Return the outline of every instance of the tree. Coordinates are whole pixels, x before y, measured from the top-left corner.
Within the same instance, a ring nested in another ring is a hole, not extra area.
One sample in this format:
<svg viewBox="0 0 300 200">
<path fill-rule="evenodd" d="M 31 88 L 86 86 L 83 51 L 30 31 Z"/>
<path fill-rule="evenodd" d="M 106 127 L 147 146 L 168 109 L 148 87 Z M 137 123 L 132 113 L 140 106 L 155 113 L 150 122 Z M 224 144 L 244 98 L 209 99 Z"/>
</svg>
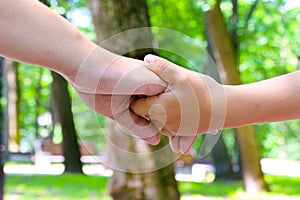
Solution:
<svg viewBox="0 0 300 200">
<path fill-rule="evenodd" d="M 6 123 L 5 120 L 4 113 L 5 111 L 3 103 L 0 101 L 0 148 L 1 146 L 0 153 L 0 200 L 4 199 L 3 198 L 4 192 L 4 184 L 5 180 L 4 167 L 5 153 L 3 147 L 5 143 L 4 142 L 4 124 Z M 4 58 L 0 57 L 0 100 L 4 97 L 2 97 L 3 93 L 3 59 Z"/>
<path fill-rule="evenodd" d="M 52 89 L 53 109 L 57 116 L 62 128 L 63 140 L 63 154 L 65 159 L 64 162 L 65 168 L 65 172 L 74 173 L 82 173 L 82 164 L 80 158 L 80 152 L 77 140 L 77 136 L 71 108 L 71 100 L 68 89 L 68 84 L 66 80 L 60 75 L 55 72 L 52 72 L 53 81 L 52 85 Z"/>
<path fill-rule="evenodd" d="M 19 129 L 18 116 L 18 104 L 19 100 L 18 85 L 18 72 L 17 67 L 18 69 L 18 63 L 8 59 L 6 59 L 5 66 L 7 70 L 7 74 L 8 94 L 8 100 L 9 98 L 8 105 L 8 114 L 9 120 L 8 118 L 9 134 L 9 142 L 8 147 L 10 152 L 18 152 L 19 150 L 19 143 L 20 137 L 18 127 Z"/>
<path fill-rule="evenodd" d="M 212 157 L 215 169 L 215 174 L 216 180 L 230 180 L 234 179 L 239 178 L 238 174 L 233 171 L 232 160 L 228 152 L 228 150 L 226 146 L 224 141 L 223 134 L 221 134 L 217 142 L 212 150 Z M 205 34 L 207 42 L 207 48 L 208 54 L 212 59 L 213 57 L 213 53 L 212 46 L 208 38 L 208 34 L 205 30 Z M 219 75 L 218 77 L 218 72 L 209 74 L 211 73 L 208 72 L 209 75 L 219 82 L 221 81 Z M 207 66 L 210 67 L 212 66 Z"/>
<path fill-rule="evenodd" d="M 240 78 L 237 69 L 237 60 L 236 53 L 234 49 L 234 45 L 228 32 L 222 13 L 220 9 L 220 1 L 217 2 L 213 9 L 205 12 L 205 16 L 207 27 L 209 39 L 212 45 L 215 59 L 220 72 L 223 83 L 228 84 L 241 84 Z M 258 151 L 258 147 L 253 126 L 247 126 L 237 129 L 237 134 L 242 162 L 243 172 L 243 176 L 244 184 L 246 191 L 251 192 L 256 192 L 265 191 L 269 190 L 268 186 L 265 181 L 261 170 L 259 153 Z"/>
<path fill-rule="evenodd" d="M 52 78 L 53 78 L 52 89 L 53 108 L 55 115 L 58 119 L 56 120 L 60 122 L 62 128 L 63 140 L 63 152 L 64 158 L 65 172 L 74 173 L 82 173 L 82 164 L 80 158 L 81 157 L 79 147 L 77 140 L 77 135 L 75 127 L 70 95 L 68 89 L 68 83 L 62 76 L 55 72 L 51 72 Z M 48 0 L 39 0 L 43 3 L 48 6 L 50 6 Z"/>
<path fill-rule="evenodd" d="M 212 157 L 215 169 L 215 174 L 216 180 L 231 180 L 236 178 L 236 176 L 233 170 L 233 169 L 230 156 L 229 156 L 223 137 L 220 137 L 212 150 Z"/>
<path fill-rule="evenodd" d="M 109 191 L 112 197 L 119 200 L 126 199 L 179 199 L 179 193 L 177 187 L 173 164 L 153 172 L 145 173 L 137 173 L 133 174 L 115 170 L 110 182 Z M 128 0 L 123 1 L 115 0 L 90 0 L 89 3 L 93 18 L 96 33 L 98 41 L 100 42 L 118 33 L 134 28 L 150 26 L 148 13 L 147 10 L 147 5 L 145 0 L 137 1 L 132 2 Z M 115 122 L 107 119 L 107 136 L 116 146 L 121 147 L 131 152 L 132 149 L 138 152 L 142 149 L 149 149 L 150 147 L 144 143 L 140 143 L 122 132 Z M 134 41 L 121 41 L 115 46 L 104 46 L 112 51 L 117 52 L 121 45 L 129 46 L 134 42 L 146 42 L 145 46 L 152 47 L 152 37 L 151 32 L 147 31 L 142 35 L 134 35 Z M 141 59 L 147 53 L 151 53 L 151 49 L 145 49 L 142 51 L 134 51 L 127 54 L 128 56 Z M 157 162 L 153 157 L 148 157 L 147 160 L 135 160 L 132 164 L 133 166 L 143 162 L 146 165 L 150 163 Z M 117 153 L 111 145 L 110 147 L 109 159 L 123 159 Z M 153 149 L 160 148 L 162 147 L 160 146 L 166 144 L 167 140 L 162 139 L 163 143 Z M 131 144 L 128 146 L 124 145 L 126 144 Z"/>
</svg>

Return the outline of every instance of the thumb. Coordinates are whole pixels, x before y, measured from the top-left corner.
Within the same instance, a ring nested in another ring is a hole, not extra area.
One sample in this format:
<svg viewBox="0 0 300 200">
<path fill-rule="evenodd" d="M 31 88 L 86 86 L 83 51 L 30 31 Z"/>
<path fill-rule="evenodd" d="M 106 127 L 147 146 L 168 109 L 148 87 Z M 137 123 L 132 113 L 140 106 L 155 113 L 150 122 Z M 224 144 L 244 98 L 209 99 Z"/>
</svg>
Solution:
<svg viewBox="0 0 300 200">
<path fill-rule="evenodd" d="M 159 76 L 163 79 L 170 84 L 176 83 L 179 78 L 183 76 L 180 76 L 181 73 L 182 75 L 182 68 L 171 62 L 163 58 L 149 54 L 145 56 L 144 61 L 148 69 L 153 72 Z"/>
</svg>

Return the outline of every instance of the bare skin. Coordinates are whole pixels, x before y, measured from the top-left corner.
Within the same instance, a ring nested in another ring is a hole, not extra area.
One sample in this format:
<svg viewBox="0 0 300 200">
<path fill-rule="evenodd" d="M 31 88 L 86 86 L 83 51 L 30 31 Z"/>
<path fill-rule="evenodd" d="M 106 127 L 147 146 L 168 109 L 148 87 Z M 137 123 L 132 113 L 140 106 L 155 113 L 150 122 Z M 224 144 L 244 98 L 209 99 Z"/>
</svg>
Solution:
<svg viewBox="0 0 300 200">
<path fill-rule="evenodd" d="M 300 71 L 295 72 L 259 82 L 243 85 L 234 86 L 228 85 L 222 85 L 207 76 L 190 71 L 180 67 L 166 60 L 156 56 L 148 55 L 145 59 L 148 69 L 154 72 L 169 84 L 166 92 L 156 96 L 138 99 L 131 104 L 133 111 L 137 114 L 145 117 L 153 121 L 163 133 L 171 137 L 178 136 L 182 136 L 186 141 L 181 145 L 179 140 L 175 142 L 178 151 L 184 148 L 183 152 L 188 151 L 194 141 L 195 135 L 208 132 L 214 131 L 218 129 L 238 127 L 251 124 L 257 124 L 287 120 L 300 119 Z M 182 99 L 188 99 L 193 98 L 197 103 L 193 104 L 192 101 L 182 101 Z M 195 112 L 198 112 L 199 121 L 195 122 Z M 196 124 L 183 123 L 183 120 L 189 121 Z M 192 111 L 184 113 L 185 108 Z M 191 130 L 191 126 L 197 127 Z M 221 112 L 215 112 L 217 110 L 221 110 Z"/>
<path fill-rule="evenodd" d="M 157 144 L 160 140 L 157 128 L 148 121 L 132 112 L 129 108 L 129 105 L 132 95 L 145 95 L 149 96 L 161 93 L 165 88 L 165 82 L 149 70 L 146 70 L 144 63 L 137 60 L 119 56 L 103 49 L 90 41 L 78 30 L 67 21 L 39 2 L 31 0 L 0 0 L 0 55 L 18 61 L 48 68 L 59 73 L 63 76 L 71 83 L 87 106 L 98 113 L 113 119 L 117 121 L 129 130 L 146 141 L 152 144 Z M 115 85 L 124 78 L 128 87 L 119 90 L 115 93 Z M 112 105 L 118 105 L 113 108 Z"/>
</svg>

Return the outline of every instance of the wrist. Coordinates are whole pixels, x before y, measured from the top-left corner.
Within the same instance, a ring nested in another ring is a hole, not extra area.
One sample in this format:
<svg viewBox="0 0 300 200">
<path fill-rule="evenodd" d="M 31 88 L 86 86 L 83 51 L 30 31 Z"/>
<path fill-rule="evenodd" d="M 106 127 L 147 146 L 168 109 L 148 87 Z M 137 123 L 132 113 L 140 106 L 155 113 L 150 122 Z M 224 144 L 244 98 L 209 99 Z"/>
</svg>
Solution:
<svg viewBox="0 0 300 200">
<path fill-rule="evenodd" d="M 224 86 L 215 81 L 214 79 L 206 75 L 201 74 L 197 73 L 197 76 L 193 76 L 192 79 L 193 86 L 197 95 L 198 101 L 198 107 L 200 110 L 200 117 L 198 129 L 198 133 L 213 133 L 220 129 L 224 127 L 227 106 L 226 105 L 226 95 Z"/>
<path fill-rule="evenodd" d="M 82 44 L 78 47 L 76 51 L 75 50 L 69 53 L 71 54 L 65 56 L 69 56 L 67 57 L 63 57 L 62 60 L 65 61 L 60 67 L 52 70 L 56 71 L 64 76 L 67 80 L 69 82 L 70 82 L 73 86 L 76 81 L 76 78 L 80 69 L 90 55 L 97 47 L 97 45 L 86 39 L 86 41 L 82 41 Z"/>
<path fill-rule="evenodd" d="M 252 105 L 255 104 L 252 99 L 247 93 L 247 88 L 244 88 L 243 85 L 224 85 L 224 87 L 226 95 L 226 115 L 225 119 L 224 128 L 228 128 L 239 127 L 246 125 L 252 124 L 253 122 L 252 118 L 253 119 L 256 112 L 255 106 Z"/>
<path fill-rule="evenodd" d="M 211 115 L 210 122 L 208 130 L 209 133 L 216 133 L 219 129 L 223 129 L 225 122 L 226 117 L 227 107 L 226 91 L 224 85 L 220 84 L 210 77 L 209 77 L 208 81 L 206 81 L 209 91 L 210 99 Z"/>
<path fill-rule="evenodd" d="M 112 53 L 96 45 L 93 49 L 88 49 L 81 55 L 85 55 L 80 59 L 80 62 L 75 65 L 76 66 L 70 69 L 73 69 L 66 74 L 68 80 L 73 86 L 75 88 L 79 91 L 86 93 L 94 93 L 92 94 L 99 93 L 98 84 L 101 84 L 101 93 L 106 93 L 104 90 L 108 88 L 103 86 L 109 84 L 109 81 L 114 78 L 110 73 L 111 69 L 114 65 L 114 62 L 121 56 Z M 105 76 L 109 78 L 105 78 Z"/>
</svg>

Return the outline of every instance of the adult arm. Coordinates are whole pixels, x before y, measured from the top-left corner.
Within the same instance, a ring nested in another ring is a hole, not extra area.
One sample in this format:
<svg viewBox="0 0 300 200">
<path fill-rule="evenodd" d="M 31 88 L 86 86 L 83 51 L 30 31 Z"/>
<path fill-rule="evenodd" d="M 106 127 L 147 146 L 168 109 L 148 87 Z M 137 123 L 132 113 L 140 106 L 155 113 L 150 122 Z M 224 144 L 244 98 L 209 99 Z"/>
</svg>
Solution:
<svg viewBox="0 0 300 200">
<path fill-rule="evenodd" d="M 72 80 L 74 79 L 74 75 L 86 56 L 98 46 L 90 41 L 79 31 L 62 17 L 52 11 L 40 2 L 33 0 L 0 0 L 0 53 L 2 56 L 11 58 L 18 61 L 28 63 L 39 66 L 47 67 L 64 75 Z"/>
<path fill-rule="evenodd" d="M 0 55 L 22 62 L 45 67 L 57 72 L 64 76 L 74 87 L 83 101 L 89 108 L 102 115 L 106 116 L 115 120 L 137 135 L 154 144 L 159 141 L 159 136 L 155 127 L 146 120 L 136 115 L 129 109 L 129 105 L 132 95 L 152 95 L 161 93 L 164 89 L 165 83 L 153 73 L 146 69 L 142 61 L 131 59 L 114 54 L 98 46 L 90 41 L 78 30 L 62 17 L 53 12 L 41 3 L 33 0 L 0 0 Z M 125 80 L 127 87 L 119 87 L 118 83 Z"/>
</svg>

